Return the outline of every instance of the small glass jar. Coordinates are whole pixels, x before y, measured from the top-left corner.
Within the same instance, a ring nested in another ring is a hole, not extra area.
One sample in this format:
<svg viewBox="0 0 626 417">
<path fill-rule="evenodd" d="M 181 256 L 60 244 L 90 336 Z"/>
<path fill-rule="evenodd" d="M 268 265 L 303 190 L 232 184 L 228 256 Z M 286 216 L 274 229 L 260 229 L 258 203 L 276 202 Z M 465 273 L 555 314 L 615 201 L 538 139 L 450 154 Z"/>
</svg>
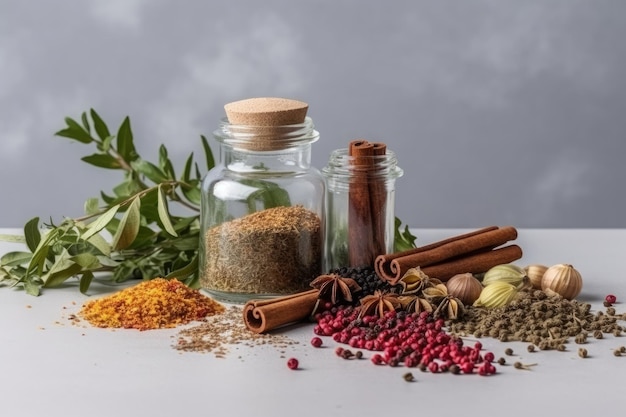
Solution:
<svg viewBox="0 0 626 417">
<path fill-rule="evenodd" d="M 354 267 L 373 266 L 376 256 L 394 252 L 395 217 L 395 180 L 403 175 L 403 171 L 398 165 L 396 154 L 388 149 L 383 155 L 361 156 L 357 157 L 349 155 L 349 149 L 338 149 L 331 153 L 327 166 L 322 169 L 326 184 L 325 212 L 326 216 L 324 269 L 328 271 L 345 266 Z"/>
<path fill-rule="evenodd" d="M 200 255 L 199 269 L 201 286 L 214 297 L 225 302 L 243 303 L 252 298 L 270 298 L 310 289 L 310 282 L 320 274 L 322 268 L 324 221 L 324 180 L 319 171 L 311 165 L 311 145 L 320 138 L 310 117 L 306 117 L 303 123 L 278 126 L 252 126 L 231 124 L 225 117 L 213 134 L 219 145 L 219 163 L 208 172 L 202 183 Z"/>
</svg>

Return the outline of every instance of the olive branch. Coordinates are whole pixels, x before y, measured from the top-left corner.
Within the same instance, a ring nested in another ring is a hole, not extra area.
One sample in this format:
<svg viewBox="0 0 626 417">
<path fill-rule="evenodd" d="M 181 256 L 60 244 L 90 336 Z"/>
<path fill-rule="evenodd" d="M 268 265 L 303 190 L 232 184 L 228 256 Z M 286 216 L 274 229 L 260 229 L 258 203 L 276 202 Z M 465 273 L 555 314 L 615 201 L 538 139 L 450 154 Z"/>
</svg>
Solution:
<svg viewBox="0 0 626 417">
<path fill-rule="evenodd" d="M 72 277 L 78 278 L 80 291 L 86 294 L 96 274 L 101 273 L 103 279 L 119 283 L 131 278 L 176 277 L 192 287 L 197 285 L 201 171 L 194 159 L 193 153 L 188 156 L 181 175 L 177 176 L 165 145 L 160 145 L 157 164 L 141 158 L 135 147 L 133 134 L 129 117 L 124 118 L 116 133 L 112 134 L 108 127 L 95 110 L 91 109 L 88 113 L 82 112 L 80 123 L 71 118 L 65 118 L 66 127 L 54 135 L 96 146 L 96 152 L 80 159 L 89 164 L 100 168 L 124 171 L 123 181 L 112 189 L 112 194 L 100 193 L 100 198 L 89 198 L 85 203 L 83 217 L 65 219 L 58 224 L 52 222 L 40 224 L 39 216 L 29 220 L 24 227 L 23 241 L 30 252 L 18 251 L 8 253 L 0 258 L 0 285 L 22 286 L 28 294 L 39 295 L 42 288 L 58 287 Z M 215 166 L 213 154 L 205 137 L 201 136 L 207 171 Z M 173 202 L 192 214 L 184 216 L 171 214 L 169 207 Z M 110 240 L 105 239 L 104 234 L 110 235 Z"/>
</svg>

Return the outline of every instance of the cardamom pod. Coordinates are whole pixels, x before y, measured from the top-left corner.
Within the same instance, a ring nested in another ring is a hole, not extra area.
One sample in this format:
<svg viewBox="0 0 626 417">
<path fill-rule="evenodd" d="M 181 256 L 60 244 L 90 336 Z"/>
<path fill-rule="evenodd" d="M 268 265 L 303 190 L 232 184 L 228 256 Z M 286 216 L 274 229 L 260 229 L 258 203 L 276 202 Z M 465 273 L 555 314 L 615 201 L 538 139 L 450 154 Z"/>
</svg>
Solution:
<svg viewBox="0 0 626 417">
<path fill-rule="evenodd" d="M 517 295 L 518 289 L 515 285 L 502 281 L 495 281 L 484 287 L 481 292 L 480 295 L 473 305 L 477 307 L 494 308 L 501 307 L 511 302 L 515 297 Z"/>
<path fill-rule="evenodd" d="M 482 282 L 485 287 L 495 282 L 505 282 L 517 287 L 525 286 L 529 281 L 526 272 L 523 268 L 513 264 L 501 264 L 491 268 L 484 274 Z"/>
</svg>

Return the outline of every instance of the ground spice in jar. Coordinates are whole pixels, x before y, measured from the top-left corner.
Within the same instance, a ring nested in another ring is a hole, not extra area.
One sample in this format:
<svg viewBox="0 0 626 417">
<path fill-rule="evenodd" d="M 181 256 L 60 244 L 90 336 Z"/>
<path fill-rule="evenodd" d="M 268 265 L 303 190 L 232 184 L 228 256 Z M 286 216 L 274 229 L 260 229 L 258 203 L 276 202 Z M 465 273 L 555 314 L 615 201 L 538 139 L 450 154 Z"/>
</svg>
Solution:
<svg viewBox="0 0 626 417">
<path fill-rule="evenodd" d="M 308 289 L 311 281 L 320 273 L 322 244 L 321 221 L 317 214 L 300 206 L 280 207 L 262 210 L 213 227 L 206 232 L 206 251 L 207 261 L 201 282 L 202 286 L 210 291 L 229 293 L 271 295 L 289 294 Z"/>
<path fill-rule="evenodd" d="M 225 309 L 223 305 L 202 294 L 198 290 L 192 289 L 176 279 L 167 280 L 163 278 L 156 278 L 138 284 L 102 298 L 88 301 L 83 305 L 79 315 L 94 326 L 104 328 L 122 328 L 144 330 L 164 328 L 171 328 L 197 320 L 201 320 L 209 316 L 222 313 Z"/>
</svg>

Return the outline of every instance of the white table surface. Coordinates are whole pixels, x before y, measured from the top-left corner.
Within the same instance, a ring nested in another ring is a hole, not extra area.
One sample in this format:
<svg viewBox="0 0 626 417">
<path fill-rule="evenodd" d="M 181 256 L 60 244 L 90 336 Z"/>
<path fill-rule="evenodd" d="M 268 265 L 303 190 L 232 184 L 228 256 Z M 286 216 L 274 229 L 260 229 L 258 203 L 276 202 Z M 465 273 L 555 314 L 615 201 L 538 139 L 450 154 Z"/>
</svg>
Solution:
<svg viewBox="0 0 626 417">
<path fill-rule="evenodd" d="M 418 381 L 409 384 L 401 377 L 408 369 L 401 367 L 375 366 L 367 359 L 346 361 L 334 355 L 335 342 L 324 337 L 325 349 L 311 347 L 312 324 L 281 331 L 301 343 L 286 348 L 284 353 L 272 347 L 238 348 L 222 360 L 209 354 L 178 351 L 171 346 L 179 329 L 145 331 L 101 329 L 68 324 L 67 315 L 77 312 L 88 297 L 81 294 L 75 285 L 66 288 L 46 290 L 39 298 L 5 287 L 0 288 L 0 416 L 225 416 L 378 416 L 389 415 L 480 416 L 491 415 L 512 416 L 547 415 L 549 411 L 560 416 L 620 415 L 624 409 L 626 389 L 626 357 L 613 357 L 613 349 L 626 344 L 626 337 L 607 336 L 601 340 L 590 339 L 586 347 L 591 355 L 586 359 L 578 358 L 576 345 L 572 340 L 566 352 L 546 351 L 527 353 L 525 343 L 504 343 L 488 338 L 480 339 L 486 349 L 493 351 L 498 359 L 509 346 L 517 353 L 507 362 L 537 363 L 530 371 L 518 370 L 510 366 L 497 366 L 498 372 L 495 376 L 432 374 L 411 369 Z M 609 292 L 626 301 L 626 230 L 589 229 L 563 230 L 541 229 L 520 229 L 517 241 L 525 253 L 518 265 L 571 263 L 581 272 L 584 282 L 581 300 L 591 302 L 595 310 L 602 309 L 602 301 Z M 468 231 L 463 229 L 414 230 L 420 245 Z M 293 372 L 287 368 L 285 357 L 298 357 L 302 370 Z M 0 242 L 0 254 L 20 248 L 17 244 Z M 19 233 L 19 229 L 0 229 L 0 234 Z M 93 291 L 113 291 L 118 288 L 104 286 Z M 626 311 L 626 303 L 617 303 L 617 311 Z"/>
</svg>

